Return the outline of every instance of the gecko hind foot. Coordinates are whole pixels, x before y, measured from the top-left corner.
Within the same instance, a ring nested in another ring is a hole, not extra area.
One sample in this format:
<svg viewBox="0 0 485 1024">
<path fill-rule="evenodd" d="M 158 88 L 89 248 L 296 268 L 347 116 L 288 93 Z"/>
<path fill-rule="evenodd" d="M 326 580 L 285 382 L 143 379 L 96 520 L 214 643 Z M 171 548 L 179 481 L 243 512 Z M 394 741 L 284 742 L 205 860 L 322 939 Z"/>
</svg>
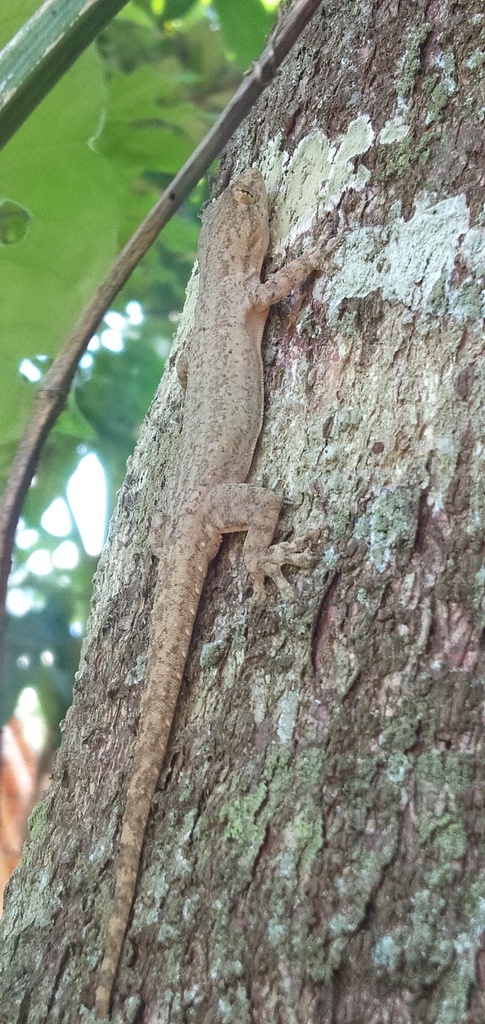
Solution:
<svg viewBox="0 0 485 1024">
<path fill-rule="evenodd" d="M 264 581 L 265 577 L 271 578 L 284 598 L 291 598 L 295 596 L 295 590 L 282 573 L 281 567 L 286 564 L 302 568 L 309 568 L 315 564 L 315 557 L 305 549 L 305 540 L 279 542 L 270 546 L 259 558 L 257 569 L 251 572 L 254 594 L 257 599 L 264 598 Z"/>
</svg>

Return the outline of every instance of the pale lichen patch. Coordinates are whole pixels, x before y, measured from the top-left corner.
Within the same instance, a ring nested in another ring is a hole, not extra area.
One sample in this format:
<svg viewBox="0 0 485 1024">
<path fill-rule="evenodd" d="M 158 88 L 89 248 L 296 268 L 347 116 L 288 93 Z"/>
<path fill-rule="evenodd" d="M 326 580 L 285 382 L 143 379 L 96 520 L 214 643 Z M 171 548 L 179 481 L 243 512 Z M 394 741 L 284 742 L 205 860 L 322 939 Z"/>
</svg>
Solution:
<svg viewBox="0 0 485 1024">
<path fill-rule="evenodd" d="M 282 697 L 278 703 L 278 716 L 277 733 L 279 738 L 282 743 L 289 743 L 292 738 L 295 724 L 299 701 L 299 694 L 295 691 L 289 691 Z"/>
<path fill-rule="evenodd" d="M 349 189 L 362 190 L 371 173 L 362 165 L 355 169 L 354 160 L 368 151 L 374 141 L 374 131 L 368 116 L 363 115 L 350 122 L 344 135 L 332 142 L 323 131 L 315 130 L 301 140 L 291 158 L 276 153 L 275 139 L 267 149 L 262 164 L 269 189 L 276 193 L 271 222 L 272 244 L 280 249 L 285 248 L 311 227 L 314 220 L 319 217 L 321 211 L 334 209 L 344 191 Z M 282 173 L 286 167 L 284 181 L 277 185 L 277 172 Z"/>
<path fill-rule="evenodd" d="M 409 545 L 414 537 L 415 523 L 413 512 L 413 504 L 405 488 L 398 488 L 394 491 L 384 488 L 373 500 L 366 516 L 358 519 L 355 526 L 354 535 L 356 539 L 366 538 L 369 550 L 369 556 L 374 566 L 378 572 L 382 572 L 391 561 L 393 550 L 397 545 Z"/>
<path fill-rule="evenodd" d="M 329 325 L 336 324 L 339 306 L 345 299 L 365 297 L 377 290 L 390 302 L 399 302 L 413 311 L 420 308 L 432 316 L 448 312 L 463 320 L 476 319 L 483 315 L 483 277 L 485 262 L 485 232 L 479 227 L 469 228 L 470 217 L 465 195 L 453 195 L 436 202 L 427 194 L 417 195 L 413 215 L 405 220 L 397 203 L 389 211 L 387 227 L 358 229 L 347 233 L 344 244 L 335 253 L 333 263 L 338 270 L 329 278 L 324 274 L 316 286 L 316 295 L 328 304 Z M 355 161 L 376 143 L 397 152 L 410 133 L 402 108 L 397 113 L 386 122 L 376 139 L 369 116 L 363 115 L 350 122 L 344 135 L 334 141 L 317 129 L 302 139 L 291 157 L 279 150 L 280 136 L 276 137 L 267 145 L 262 164 L 268 187 L 274 197 L 271 221 L 271 251 L 290 249 L 302 235 L 324 222 L 325 212 L 334 208 L 345 191 L 362 189 L 371 176 L 363 163 L 356 170 Z M 470 273 L 457 288 L 452 286 L 452 277 L 458 255 Z M 439 66 L 446 79 L 447 96 L 453 92 L 452 66 L 443 58 Z"/>
<path fill-rule="evenodd" d="M 409 133 L 410 129 L 409 124 L 405 123 L 401 114 L 397 114 L 388 120 L 379 133 L 378 140 L 381 145 L 388 145 L 402 141 Z"/>
<path fill-rule="evenodd" d="M 422 308 L 429 314 L 449 312 L 461 317 L 464 311 L 462 291 L 452 290 L 451 281 L 457 256 L 463 252 L 472 272 L 478 271 L 483 252 L 484 233 L 477 228 L 471 241 L 467 237 L 469 226 L 469 212 L 464 195 L 456 195 L 433 204 L 426 195 L 417 198 L 413 215 L 407 221 L 394 210 L 387 234 L 377 229 L 364 228 L 349 234 L 342 252 L 336 255 L 335 263 L 339 268 L 331 279 L 322 279 L 317 286 L 317 292 L 329 305 L 329 323 L 336 323 L 339 305 L 346 299 L 366 296 L 379 289 L 383 298 L 393 302 L 399 302 L 413 311 Z M 460 250 L 461 236 L 465 237 Z"/>
<path fill-rule="evenodd" d="M 385 252 L 386 264 L 383 272 L 382 297 L 399 301 L 415 310 L 420 306 L 429 307 L 432 302 L 432 291 L 440 280 L 447 288 L 453 270 L 460 236 L 469 229 L 469 213 L 464 195 L 457 195 L 434 204 L 425 196 L 417 198 L 413 216 L 407 222 L 400 216 L 391 227 L 391 236 Z"/>
</svg>

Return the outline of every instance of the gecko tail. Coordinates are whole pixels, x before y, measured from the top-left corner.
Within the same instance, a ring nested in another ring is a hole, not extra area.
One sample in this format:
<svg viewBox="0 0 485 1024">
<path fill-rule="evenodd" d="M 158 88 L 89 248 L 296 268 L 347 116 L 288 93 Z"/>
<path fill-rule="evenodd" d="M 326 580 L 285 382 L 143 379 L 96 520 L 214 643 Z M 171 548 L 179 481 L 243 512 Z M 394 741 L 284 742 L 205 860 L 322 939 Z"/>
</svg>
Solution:
<svg viewBox="0 0 485 1024">
<path fill-rule="evenodd" d="M 108 1018 L 112 992 L 131 911 L 146 827 L 161 765 L 148 763 L 144 757 L 131 781 L 128 791 L 119 847 L 117 872 L 112 913 L 109 920 L 105 951 L 101 965 L 95 999 L 95 1012 L 100 1021 Z"/>
<path fill-rule="evenodd" d="M 175 544 L 174 565 L 169 572 L 165 564 L 164 587 L 157 590 L 153 607 L 147 664 L 147 683 L 141 707 L 139 729 L 134 751 L 132 776 L 128 786 L 118 851 L 112 915 L 109 920 L 105 950 L 100 970 L 95 998 L 95 1012 L 100 1021 L 108 1017 L 114 984 L 133 903 L 140 860 L 152 801 L 166 753 L 197 608 L 209 560 L 197 554 L 197 537 L 191 547 L 187 544 L 184 552 L 185 564 Z M 171 595 L 170 606 L 166 601 L 166 593 Z M 187 578 L 192 581 L 187 588 Z"/>
</svg>

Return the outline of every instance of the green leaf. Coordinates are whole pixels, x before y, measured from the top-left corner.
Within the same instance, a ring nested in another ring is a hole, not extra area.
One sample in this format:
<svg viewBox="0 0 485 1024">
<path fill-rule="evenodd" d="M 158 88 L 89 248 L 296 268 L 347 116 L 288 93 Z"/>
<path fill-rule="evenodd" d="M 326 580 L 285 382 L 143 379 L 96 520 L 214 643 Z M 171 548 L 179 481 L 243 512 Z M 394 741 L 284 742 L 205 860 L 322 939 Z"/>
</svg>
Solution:
<svg viewBox="0 0 485 1024">
<path fill-rule="evenodd" d="M 117 161 L 117 167 L 121 168 L 124 164 L 126 169 L 134 174 L 142 167 L 145 169 L 174 175 L 179 169 L 190 154 L 193 148 L 191 141 L 183 134 L 160 127 L 156 128 L 142 124 L 133 129 L 128 138 L 124 140 L 116 133 L 106 131 L 103 144 L 104 152 Z"/>
<path fill-rule="evenodd" d="M 104 157 L 96 152 L 94 140 L 100 124 L 105 93 L 102 71 L 97 55 L 92 48 L 83 55 L 40 105 L 0 154 L 0 365 L 3 387 L 0 408 L 0 432 L 3 443 L 18 439 L 27 417 L 32 393 L 18 373 L 19 362 L 25 358 L 34 360 L 37 354 L 53 356 L 58 350 L 91 294 L 104 275 L 116 249 L 118 212 L 110 167 Z M 2 0 L 3 14 L 11 27 L 17 16 L 17 0 Z"/>
<path fill-rule="evenodd" d="M 160 63 L 145 63 L 126 74 L 116 70 L 110 78 L 107 116 L 99 146 L 103 154 L 107 156 L 117 178 L 119 199 L 122 209 L 121 236 L 123 241 L 128 237 L 159 197 L 159 190 L 181 167 L 203 135 L 207 127 L 199 107 L 183 98 L 186 91 L 181 65 L 173 55 L 166 55 Z M 157 189 L 152 181 L 163 175 L 164 180 L 157 180 Z"/>
<path fill-rule="evenodd" d="M 138 426 L 144 415 L 162 374 L 163 365 L 152 349 L 136 339 L 126 339 L 122 353 L 113 353 L 103 350 L 96 352 L 93 371 L 84 375 L 79 372 L 75 390 L 76 404 L 83 416 L 98 434 L 98 450 L 108 443 L 123 447 L 123 463 L 133 447 Z M 118 399 L 123 393 L 123 403 Z"/>
<path fill-rule="evenodd" d="M 126 0 L 92 0 L 89 4 L 82 0 L 46 0 L 23 25 L 24 18 L 33 13 L 33 5 L 23 0 L 15 10 L 7 0 L 2 5 L 2 24 L 0 28 L 0 46 L 9 42 L 0 53 L 0 79 L 2 86 L 0 93 L 0 146 L 5 145 L 32 112 L 123 5 Z"/>
<path fill-rule="evenodd" d="M 14 245 L 23 241 L 26 237 L 32 218 L 30 212 L 19 205 L 8 200 L 4 200 L 0 205 L 0 244 L 5 246 L 10 245 Z"/>
<path fill-rule="evenodd" d="M 274 15 L 265 10 L 260 0 L 244 0 L 244 3 L 234 3 L 234 0 L 213 0 L 213 6 L 217 14 L 228 46 L 234 52 L 237 62 L 241 69 L 245 70 L 253 60 L 257 58 L 263 49 L 267 35 L 274 20 Z"/>
<path fill-rule="evenodd" d="M 165 0 L 165 3 L 163 7 L 163 18 L 168 21 L 179 19 L 183 17 L 195 4 L 196 0 Z"/>
<path fill-rule="evenodd" d="M 199 225 L 193 221 L 176 214 L 171 219 L 164 229 L 161 235 L 161 240 L 164 246 L 171 251 L 181 254 L 186 253 L 192 253 L 195 260 L 199 230 Z"/>
<path fill-rule="evenodd" d="M 145 28 L 153 28 L 153 19 L 142 9 L 133 2 L 129 2 L 120 10 L 116 16 L 118 20 L 126 20 Z"/>
</svg>

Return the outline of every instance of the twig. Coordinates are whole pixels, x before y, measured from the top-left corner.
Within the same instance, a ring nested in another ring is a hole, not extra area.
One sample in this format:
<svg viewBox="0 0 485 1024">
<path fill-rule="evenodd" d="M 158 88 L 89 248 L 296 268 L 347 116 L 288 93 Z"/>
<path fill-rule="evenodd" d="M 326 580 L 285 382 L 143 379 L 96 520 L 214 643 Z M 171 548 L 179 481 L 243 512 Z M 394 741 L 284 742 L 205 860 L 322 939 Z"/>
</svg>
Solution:
<svg viewBox="0 0 485 1024">
<path fill-rule="evenodd" d="M 322 0 L 296 0 L 250 73 L 245 78 L 222 114 L 123 249 L 82 314 L 76 326 L 56 357 L 36 393 L 33 411 L 15 454 L 0 505 L 0 648 L 3 635 L 4 605 L 16 525 L 24 498 L 33 476 L 45 438 L 62 409 L 79 360 L 107 309 L 149 247 L 218 154 L 274 76 L 276 71 L 319 6 Z"/>
</svg>

